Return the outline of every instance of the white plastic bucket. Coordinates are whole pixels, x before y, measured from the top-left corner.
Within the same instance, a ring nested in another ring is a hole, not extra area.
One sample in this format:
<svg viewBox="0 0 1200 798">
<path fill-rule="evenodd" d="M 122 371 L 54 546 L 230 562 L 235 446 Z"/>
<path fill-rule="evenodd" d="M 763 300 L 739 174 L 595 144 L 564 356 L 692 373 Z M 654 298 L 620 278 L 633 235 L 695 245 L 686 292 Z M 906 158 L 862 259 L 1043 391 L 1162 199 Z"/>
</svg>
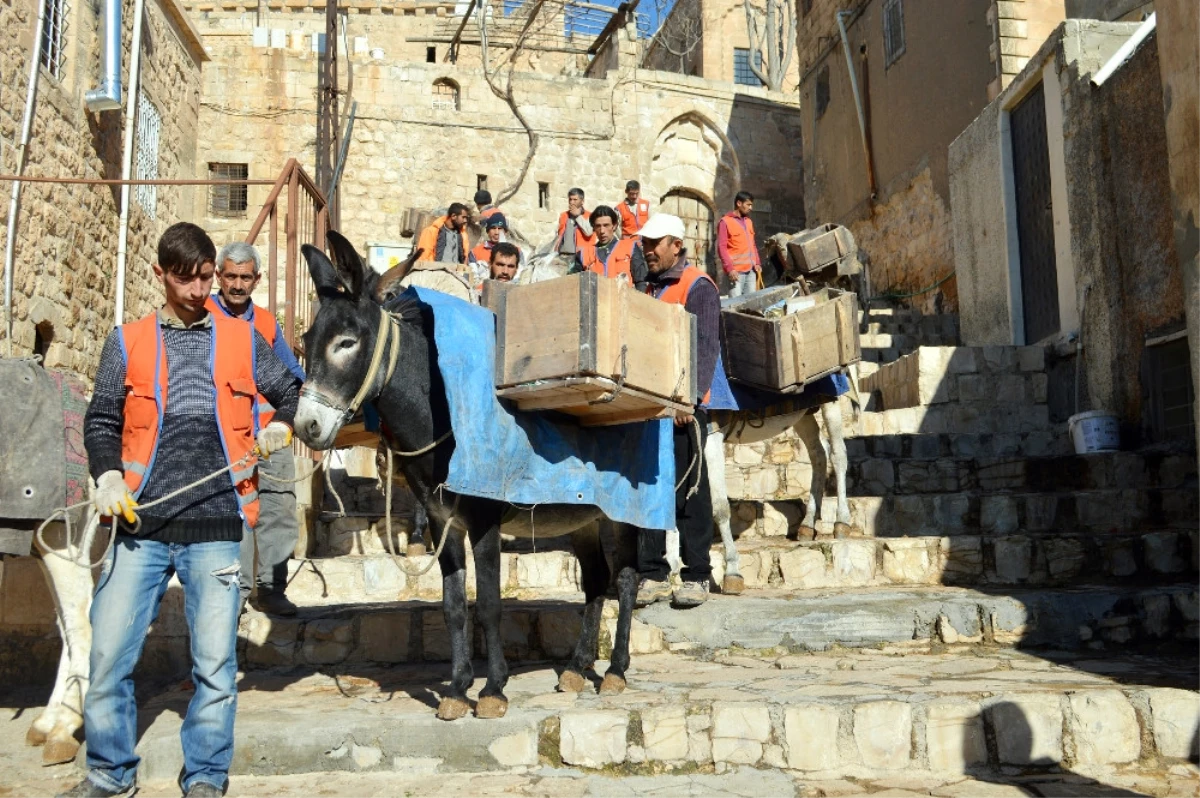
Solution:
<svg viewBox="0 0 1200 798">
<path fill-rule="evenodd" d="M 1098 410 L 1076 414 L 1068 419 L 1068 428 L 1077 454 L 1085 454 L 1094 452 L 1115 451 L 1119 450 L 1119 423 L 1116 414 L 1106 411 Z"/>
</svg>

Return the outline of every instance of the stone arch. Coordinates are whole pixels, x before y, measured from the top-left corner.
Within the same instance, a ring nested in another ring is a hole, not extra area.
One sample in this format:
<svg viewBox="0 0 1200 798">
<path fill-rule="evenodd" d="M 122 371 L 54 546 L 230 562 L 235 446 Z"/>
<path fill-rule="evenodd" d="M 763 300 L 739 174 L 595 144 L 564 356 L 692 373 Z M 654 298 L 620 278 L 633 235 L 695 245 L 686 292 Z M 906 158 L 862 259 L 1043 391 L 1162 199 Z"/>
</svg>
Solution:
<svg viewBox="0 0 1200 798">
<path fill-rule="evenodd" d="M 441 77 L 433 81 L 432 88 L 432 107 L 436 110 L 457 111 L 461 109 L 461 90 L 459 84 L 451 78 Z"/>
<path fill-rule="evenodd" d="M 691 261 L 695 264 L 707 268 L 714 264 L 715 250 L 715 228 L 717 217 L 711 198 L 696 190 L 684 187 L 673 187 L 659 198 L 659 207 L 664 212 L 678 216 L 684 223 L 686 236 L 685 241 Z"/>
<path fill-rule="evenodd" d="M 715 209 L 732 207 L 732 198 L 740 189 L 740 163 L 735 148 L 723 131 L 710 119 L 697 111 L 689 111 L 673 118 L 664 125 L 655 140 L 650 171 L 650 184 L 658 197 L 664 197 L 672 191 L 689 191 L 705 199 Z"/>
</svg>

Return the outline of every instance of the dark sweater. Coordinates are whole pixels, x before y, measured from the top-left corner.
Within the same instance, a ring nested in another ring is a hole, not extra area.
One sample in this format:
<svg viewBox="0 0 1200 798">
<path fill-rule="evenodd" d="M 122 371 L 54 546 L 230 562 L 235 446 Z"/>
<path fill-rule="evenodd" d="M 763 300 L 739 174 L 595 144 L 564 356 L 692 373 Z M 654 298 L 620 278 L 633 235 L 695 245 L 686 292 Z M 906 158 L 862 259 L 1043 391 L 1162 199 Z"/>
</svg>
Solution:
<svg viewBox="0 0 1200 798">
<path fill-rule="evenodd" d="M 719 330 L 720 308 L 720 298 L 715 284 L 708 280 L 698 280 L 693 286 L 686 299 L 685 308 L 697 317 L 697 342 L 696 365 L 697 404 L 710 389 L 715 371 L 720 347 Z M 658 275 L 648 274 L 646 279 L 653 295 L 657 297 L 670 285 L 678 282 L 687 264 L 683 258 L 670 270 Z"/>
<path fill-rule="evenodd" d="M 143 505 L 228 465 L 215 418 L 215 391 L 209 366 L 213 327 L 209 316 L 191 327 L 159 314 L 168 368 L 167 400 L 153 464 L 138 500 Z M 242 525 L 236 493 L 228 475 L 221 475 L 141 514 L 140 537 L 161 541 L 183 543 L 241 539 Z M 126 369 L 119 331 L 110 333 L 102 352 L 93 395 L 85 420 L 85 445 L 93 478 L 111 470 L 123 471 L 121 444 L 124 414 Z M 275 419 L 291 424 L 297 408 L 299 383 L 260 334 L 254 332 L 257 387 L 275 409 Z"/>
</svg>

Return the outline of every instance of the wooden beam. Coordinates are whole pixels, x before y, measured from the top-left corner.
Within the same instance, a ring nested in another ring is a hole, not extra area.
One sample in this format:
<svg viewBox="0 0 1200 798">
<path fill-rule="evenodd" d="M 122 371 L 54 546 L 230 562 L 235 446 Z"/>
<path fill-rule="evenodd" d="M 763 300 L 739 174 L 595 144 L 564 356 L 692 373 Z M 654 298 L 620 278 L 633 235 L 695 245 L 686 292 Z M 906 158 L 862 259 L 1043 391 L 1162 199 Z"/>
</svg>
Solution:
<svg viewBox="0 0 1200 798">
<path fill-rule="evenodd" d="M 457 63 L 457 49 L 461 39 L 462 34 L 476 6 L 476 0 L 470 0 L 468 7 L 450 43 L 450 47 L 447 52 L 446 56 L 446 60 L 452 63 Z"/>
<path fill-rule="evenodd" d="M 605 27 L 597 37 L 587 51 L 589 55 L 596 55 L 615 33 L 618 28 L 624 25 L 628 14 L 634 10 L 640 0 L 633 0 L 633 3 L 622 2 L 610 18 Z"/>
</svg>

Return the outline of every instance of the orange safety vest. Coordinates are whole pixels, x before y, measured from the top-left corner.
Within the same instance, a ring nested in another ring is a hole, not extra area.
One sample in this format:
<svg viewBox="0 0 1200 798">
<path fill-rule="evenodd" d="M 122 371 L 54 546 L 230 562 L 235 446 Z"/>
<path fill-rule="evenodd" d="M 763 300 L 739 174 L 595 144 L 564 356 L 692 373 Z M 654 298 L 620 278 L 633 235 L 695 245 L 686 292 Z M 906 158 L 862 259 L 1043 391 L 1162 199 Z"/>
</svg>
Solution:
<svg viewBox="0 0 1200 798">
<path fill-rule="evenodd" d="M 501 210 L 495 206 L 490 206 L 479 211 L 479 220 L 481 221 L 485 220 Z"/>
<path fill-rule="evenodd" d="M 630 208 L 627 201 L 621 201 L 616 207 L 621 219 L 621 231 L 622 237 L 631 237 L 639 234 L 641 228 L 649 218 L 649 201 L 642 199 L 637 199 L 634 208 Z"/>
<path fill-rule="evenodd" d="M 489 241 L 484 241 L 479 244 L 470 251 L 469 261 L 473 260 L 482 264 L 489 264 L 492 250 L 495 248 L 488 246 Z"/>
<path fill-rule="evenodd" d="M 157 314 L 152 313 L 140 320 L 119 327 L 126 365 L 124 419 L 122 435 L 122 457 L 126 484 L 135 498 L 140 495 L 153 467 L 167 399 L 168 365 Z M 253 353 L 253 329 L 249 323 L 212 313 L 213 348 L 211 360 L 215 397 L 215 415 L 227 462 L 233 464 L 252 453 L 255 442 L 255 410 L 257 391 Z M 228 473 L 237 494 L 242 518 L 252 529 L 257 522 L 259 509 L 256 461 L 253 457 Z"/>
<path fill-rule="evenodd" d="M 448 221 L 448 215 L 439 218 L 421 232 L 418 242 L 417 247 L 423 250 L 419 260 L 423 262 L 432 262 L 436 260 L 436 247 L 440 232 Z M 470 248 L 465 226 L 459 231 L 462 241 L 461 246 L 464 257 L 470 252 Z"/>
<path fill-rule="evenodd" d="M 276 342 L 278 327 L 275 319 L 261 307 L 255 306 L 252 321 L 254 329 L 264 338 L 268 345 L 273 348 Z M 262 429 L 273 419 L 275 412 L 269 401 L 260 393 L 257 398 L 257 415 L 258 429 Z M 228 318 L 236 318 L 219 302 L 214 293 L 206 302 L 206 307 L 213 315 L 220 314 Z"/>
<path fill-rule="evenodd" d="M 755 231 L 753 223 L 749 217 L 743 218 L 735 210 L 723 216 L 722 223 L 726 226 L 727 242 L 727 247 L 735 272 L 745 272 L 759 268 L 760 262 L 757 248 L 755 244 Z"/>
<path fill-rule="evenodd" d="M 624 280 L 628 284 L 632 284 L 631 261 L 638 239 L 630 238 L 617 241 L 611 250 L 606 261 L 601 260 L 597 253 L 597 245 L 589 243 L 584 245 L 580 252 L 581 261 L 585 270 L 597 273 L 602 276 Z"/>
<path fill-rule="evenodd" d="M 554 249 L 556 253 L 561 249 L 561 245 L 569 217 L 567 212 L 563 211 L 560 215 L 558 225 L 558 229 Z M 576 224 L 575 228 L 576 244 L 576 251 L 582 251 L 584 244 L 590 244 L 595 242 L 595 235 L 585 236 L 580 228 Z M 587 218 L 589 214 L 585 208 L 577 218 Z"/>
<path fill-rule="evenodd" d="M 665 302 L 684 306 L 693 286 L 700 280 L 706 280 L 716 287 L 715 282 L 703 271 L 696 267 L 689 264 L 684 269 L 679 279 L 676 283 L 669 285 L 658 294 L 654 294 L 653 286 L 647 286 L 647 293 L 654 295 L 660 300 Z M 702 404 L 707 404 L 711 397 L 711 386 L 702 399 Z"/>
</svg>

